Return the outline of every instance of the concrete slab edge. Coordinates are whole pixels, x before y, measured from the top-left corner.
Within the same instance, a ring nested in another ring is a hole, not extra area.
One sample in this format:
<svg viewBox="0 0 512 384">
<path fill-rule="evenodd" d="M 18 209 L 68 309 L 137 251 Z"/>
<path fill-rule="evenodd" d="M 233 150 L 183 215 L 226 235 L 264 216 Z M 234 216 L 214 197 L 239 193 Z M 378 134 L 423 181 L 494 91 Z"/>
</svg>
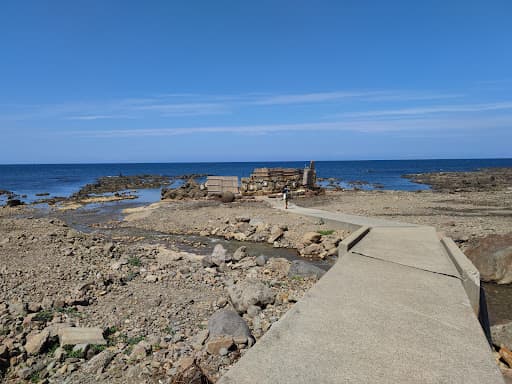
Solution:
<svg viewBox="0 0 512 384">
<path fill-rule="evenodd" d="M 462 279 L 462 283 L 476 316 L 478 317 L 480 304 L 480 276 L 479 272 L 473 264 L 459 248 L 451 238 L 447 237 L 443 237 L 441 241 L 447 252 L 450 258 L 455 265 Z"/>
<path fill-rule="evenodd" d="M 338 246 L 338 256 L 341 257 L 345 254 L 360 241 L 369 233 L 370 227 L 366 226 L 362 226 L 354 232 L 353 232 L 347 237 L 340 242 Z"/>
</svg>

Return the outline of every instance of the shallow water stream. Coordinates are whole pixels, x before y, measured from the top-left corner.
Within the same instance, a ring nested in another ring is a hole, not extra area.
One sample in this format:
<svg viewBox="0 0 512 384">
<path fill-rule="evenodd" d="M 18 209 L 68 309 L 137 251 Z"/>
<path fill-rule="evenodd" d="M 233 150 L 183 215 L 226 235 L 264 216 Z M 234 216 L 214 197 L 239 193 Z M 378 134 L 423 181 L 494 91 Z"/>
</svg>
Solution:
<svg viewBox="0 0 512 384">
<path fill-rule="evenodd" d="M 216 244 L 221 244 L 230 254 L 241 246 L 246 246 L 249 255 L 254 256 L 264 255 L 270 258 L 275 257 L 284 258 L 291 261 L 296 260 L 301 260 L 327 270 L 333 265 L 336 259 L 324 260 L 311 260 L 300 257 L 295 249 L 285 248 L 276 248 L 269 244 L 265 243 L 243 242 L 216 237 L 211 237 L 192 235 L 173 234 L 133 227 L 120 227 L 111 223 L 123 220 L 123 209 L 144 205 L 142 201 L 127 200 L 108 203 L 91 204 L 75 210 L 59 211 L 50 211 L 49 215 L 65 221 L 68 226 L 81 232 L 100 234 L 108 238 L 116 238 L 123 237 L 140 238 L 143 242 L 154 244 L 171 245 L 183 251 L 204 255 L 211 254 Z"/>
</svg>

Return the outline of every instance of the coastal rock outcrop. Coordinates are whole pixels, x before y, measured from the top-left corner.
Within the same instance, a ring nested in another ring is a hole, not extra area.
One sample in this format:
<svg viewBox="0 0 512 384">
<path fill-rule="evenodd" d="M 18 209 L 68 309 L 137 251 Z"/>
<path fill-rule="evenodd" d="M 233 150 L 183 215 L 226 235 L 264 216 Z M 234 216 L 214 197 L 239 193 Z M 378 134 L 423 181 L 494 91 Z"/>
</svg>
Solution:
<svg viewBox="0 0 512 384">
<path fill-rule="evenodd" d="M 183 183 L 179 188 L 162 188 L 161 193 L 161 199 L 164 200 L 170 199 L 173 200 L 181 200 L 189 198 L 192 199 L 202 198 L 207 196 L 207 192 L 206 188 L 202 185 L 198 183 L 192 178 Z"/>
</svg>

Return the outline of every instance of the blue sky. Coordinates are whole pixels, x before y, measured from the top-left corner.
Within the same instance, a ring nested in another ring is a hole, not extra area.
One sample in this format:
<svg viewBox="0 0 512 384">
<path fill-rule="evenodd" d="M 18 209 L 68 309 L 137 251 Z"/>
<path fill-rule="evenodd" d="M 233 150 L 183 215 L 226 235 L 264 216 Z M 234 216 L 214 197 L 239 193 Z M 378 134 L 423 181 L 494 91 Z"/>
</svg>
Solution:
<svg viewBox="0 0 512 384">
<path fill-rule="evenodd" d="M 422 1 L 265 1 L 46 1 L 4 1 L 0 10 L 0 163 L 123 162 L 386 159 L 512 157 L 512 2 L 508 0 Z"/>
</svg>

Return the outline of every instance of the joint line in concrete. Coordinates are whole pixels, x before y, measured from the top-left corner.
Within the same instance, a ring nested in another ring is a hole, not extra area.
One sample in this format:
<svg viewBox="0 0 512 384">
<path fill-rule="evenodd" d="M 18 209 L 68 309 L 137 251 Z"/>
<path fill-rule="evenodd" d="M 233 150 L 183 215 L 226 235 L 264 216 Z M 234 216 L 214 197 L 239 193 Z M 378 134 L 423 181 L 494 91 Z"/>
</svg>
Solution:
<svg viewBox="0 0 512 384">
<path fill-rule="evenodd" d="M 434 271 L 427 269 L 416 267 L 409 265 L 396 262 L 377 257 L 364 254 L 359 252 L 351 251 L 350 253 L 356 254 L 365 257 L 381 261 L 398 265 L 418 270 L 441 275 L 458 279 L 458 280 L 462 281 L 462 279 L 458 276 L 451 274 Z"/>
</svg>

